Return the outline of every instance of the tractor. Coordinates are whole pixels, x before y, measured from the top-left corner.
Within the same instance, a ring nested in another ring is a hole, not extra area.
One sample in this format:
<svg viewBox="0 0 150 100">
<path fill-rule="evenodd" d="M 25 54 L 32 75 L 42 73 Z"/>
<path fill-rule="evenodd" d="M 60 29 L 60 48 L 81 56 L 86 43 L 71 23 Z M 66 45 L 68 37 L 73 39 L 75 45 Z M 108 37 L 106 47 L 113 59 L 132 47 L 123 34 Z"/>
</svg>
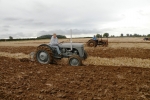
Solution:
<svg viewBox="0 0 150 100">
<path fill-rule="evenodd" d="M 100 39 L 94 40 L 92 39 L 88 40 L 87 45 L 89 47 L 97 47 L 97 45 L 99 45 L 107 47 L 108 45 L 108 37 L 107 40 L 103 40 L 102 38 Z"/>
<path fill-rule="evenodd" d="M 88 59 L 87 58 L 87 53 L 84 49 L 84 47 L 82 43 L 72 43 L 72 33 L 71 36 L 70 43 L 62 43 L 58 44 L 60 50 L 62 55 L 61 56 L 59 55 L 58 54 L 56 49 L 50 46 L 50 44 L 42 44 L 38 46 L 36 51 L 34 55 L 34 60 L 42 64 L 56 63 L 55 62 L 56 58 L 57 59 L 68 58 L 68 64 L 71 66 L 81 66 L 82 64 L 82 60 Z"/>
<path fill-rule="evenodd" d="M 146 37 L 142 40 L 146 41 L 150 40 L 150 38 Z"/>
</svg>

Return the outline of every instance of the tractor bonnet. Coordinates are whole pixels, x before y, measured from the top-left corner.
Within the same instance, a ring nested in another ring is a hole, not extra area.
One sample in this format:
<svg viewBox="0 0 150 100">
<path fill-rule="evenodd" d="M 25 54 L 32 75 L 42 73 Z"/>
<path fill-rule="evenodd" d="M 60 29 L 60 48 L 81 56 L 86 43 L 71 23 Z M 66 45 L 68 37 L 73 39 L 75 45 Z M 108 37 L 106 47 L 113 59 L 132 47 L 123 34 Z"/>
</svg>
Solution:
<svg viewBox="0 0 150 100">
<path fill-rule="evenodd" d="M 71 43 L 63 43 L 58 45 L 62 48 L 70 48 Z M 72 47 L 74 48 L 79 47 L 83 47 L 83 44 L 81 43 L 72 43 Z"/>
</svg>

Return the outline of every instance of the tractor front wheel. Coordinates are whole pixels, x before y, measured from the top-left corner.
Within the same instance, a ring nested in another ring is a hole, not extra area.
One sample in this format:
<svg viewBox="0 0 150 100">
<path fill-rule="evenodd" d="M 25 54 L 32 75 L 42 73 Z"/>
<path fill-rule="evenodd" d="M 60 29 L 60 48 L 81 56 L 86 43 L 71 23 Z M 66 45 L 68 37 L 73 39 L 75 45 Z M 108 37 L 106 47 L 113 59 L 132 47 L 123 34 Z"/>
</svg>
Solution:
<svg viewBox="0 0 150 100">
<path fill-rule="evenodd" d="M 70 66 L 81 66 L 82 65 L 82 61 L 80 57 L 77 55 L 73 55 L 69 58 L 68 62 Z"/>
</svg>

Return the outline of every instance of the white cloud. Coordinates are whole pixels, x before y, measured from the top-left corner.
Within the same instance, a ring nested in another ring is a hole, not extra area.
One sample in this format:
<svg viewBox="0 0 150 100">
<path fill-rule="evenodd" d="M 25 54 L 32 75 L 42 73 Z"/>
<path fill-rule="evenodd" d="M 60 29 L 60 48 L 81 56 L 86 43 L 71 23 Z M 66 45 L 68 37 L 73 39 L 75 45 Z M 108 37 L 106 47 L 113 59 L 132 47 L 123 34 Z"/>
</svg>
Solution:
<svg viewBox="0 0 150 100">
<path fill-rule="evenodd" d="M 92 35 L 97 33 L 98 32 L 101 34 L 105 32 L 108 32 L 113 35 L 119 35 L 122 33 L 126 34 L 127 33 L 135 34 L 133 33 L 143 34 L 150 34 L 149 30 L 150 22 L 150 5 L 149 7 L 150 1 L 148 0 L 138 0 L 134 1 L 128 0 L 76 0 L 22 0 L 12 0 L 14 1 L 6 0 L 1 0 L 0 3 L 0 33 L 1 37 L 0 38 L 6 38 L 10 36 L 8 35 L 11 35 L 15 37 L 30 36 L 30 37 L 37 36 L 44 34 L 53 34 L 53 32 L 58 32 L 58 34 L 68 35 L 67 30 L 73 29 L 75 35 L 76 34 L 83 34 L 88 36 L 92 36 Z M 3 27 L 5 26 L 10 26 L 8 27 Z"/>
</svg>

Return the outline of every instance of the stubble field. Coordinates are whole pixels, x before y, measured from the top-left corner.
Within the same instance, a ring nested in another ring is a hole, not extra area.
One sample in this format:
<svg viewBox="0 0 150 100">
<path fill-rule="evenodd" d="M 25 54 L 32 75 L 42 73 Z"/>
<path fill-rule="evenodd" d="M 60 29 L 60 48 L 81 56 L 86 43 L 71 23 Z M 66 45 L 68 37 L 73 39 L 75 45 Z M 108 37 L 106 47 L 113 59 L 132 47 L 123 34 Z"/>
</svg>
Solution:
<svg viewBox="0 0 150 100">
<path fill-rule="evenodd" d="M 74 67 L 68 66 L 67 59 L 57 60 L 58 64 L 41 65 L 41 64 L 27 60 L 22 60 L 29 57 L 30 52 L 35 51 L 37 46 L 44 43 L 48 44 L 50 40 L 26 41 L 4 42 L 0 42 L 0 100 L 35 100 L 81 100 L 150 100 L 150 41 L 143 41 L 142 38 L 109 38 L 109 47 L 99 47 L 93 48 L 85 46 L 84 47 L 88 54 L 88 58 L 83 62 L 83 66 Z M 73 39 L 73 42 L 79 42 L 84 43 L 89 39 Z M 66 39 L 58 41 L 63 41 L 68 42 L 70 39 Z"/>
</svg>

